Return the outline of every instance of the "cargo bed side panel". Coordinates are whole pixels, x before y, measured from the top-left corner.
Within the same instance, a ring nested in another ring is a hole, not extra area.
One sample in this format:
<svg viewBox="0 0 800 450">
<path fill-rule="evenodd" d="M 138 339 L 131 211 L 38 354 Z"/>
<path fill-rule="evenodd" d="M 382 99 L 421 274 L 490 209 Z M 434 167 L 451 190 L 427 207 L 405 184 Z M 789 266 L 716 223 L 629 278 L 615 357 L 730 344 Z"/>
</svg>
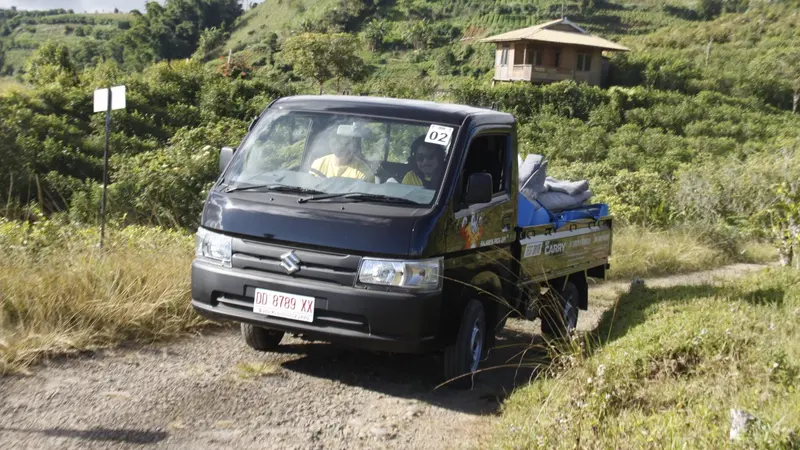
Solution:
<svg viewBox="0 0 800 450">
<path fill-rule="evenodd" d="M 531 227 L 523 229 L 521 233 L 521 258 L 522 278 L 524 282 L 535 282 L 551 279 L 600 265 L 607 264 L 611 249 L 611 220 L 601 220 L 600 222 L 580 223 L 572 223 L 557 231 L 543 227 Z"/>
</svg>

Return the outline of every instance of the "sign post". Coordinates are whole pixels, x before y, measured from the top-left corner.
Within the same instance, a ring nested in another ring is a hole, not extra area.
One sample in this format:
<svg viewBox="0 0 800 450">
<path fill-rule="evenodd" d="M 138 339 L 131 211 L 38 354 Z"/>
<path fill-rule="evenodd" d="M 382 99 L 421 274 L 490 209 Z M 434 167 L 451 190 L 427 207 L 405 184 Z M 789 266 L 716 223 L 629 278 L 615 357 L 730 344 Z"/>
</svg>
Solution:
<svg viewBox="0 0 800 450">
<path fill-rule="evenodd" d="M 111 124 L 111 110 L 124 109 L 126 105 L 126 90 L 124 85 L 109 88 L 98 89 L 94 91 L 94 112 L 100 112 L 105 111 L 106 115 L 105 120 L 104 166 L 103 167 L 103 190 L 101 208 L 101 226 L 99 246 L 101 249 L 103 245 L 105 226 L 105 220 L 107 197 L 108 171 L 109 147 L 109 140 Z"/>
</svg>

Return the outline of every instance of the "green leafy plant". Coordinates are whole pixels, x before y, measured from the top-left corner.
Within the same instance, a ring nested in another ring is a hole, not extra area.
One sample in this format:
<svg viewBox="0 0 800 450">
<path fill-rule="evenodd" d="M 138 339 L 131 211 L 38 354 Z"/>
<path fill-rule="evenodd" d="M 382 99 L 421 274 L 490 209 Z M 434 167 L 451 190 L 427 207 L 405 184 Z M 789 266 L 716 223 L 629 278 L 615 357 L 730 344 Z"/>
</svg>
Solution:
<svg viewBox="0 0 800 450">
<path fill-rule="evenodd" d="M 340 80 L 344 79 L 359 80 L 366 69 L 364 62 L 357 54 L 357 40 L 352 36 L 342 33 L 331 34 L 309 33 L 304 34 L 288 39 L 284 42 L 280 56 L 282 62 L 292 67 L 294 72 L 302 78 L 316 82 L 319 87 L 319 92 L 322 93 L 324 83 L 332 79 Z"/>
</svg>

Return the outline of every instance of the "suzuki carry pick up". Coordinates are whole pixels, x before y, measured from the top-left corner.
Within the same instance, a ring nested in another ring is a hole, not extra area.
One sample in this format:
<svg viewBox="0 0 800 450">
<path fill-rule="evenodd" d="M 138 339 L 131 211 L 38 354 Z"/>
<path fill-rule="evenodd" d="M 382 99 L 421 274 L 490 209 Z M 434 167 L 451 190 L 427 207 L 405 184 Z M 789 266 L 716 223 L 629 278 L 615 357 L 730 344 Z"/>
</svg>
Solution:
<svg viewBox="0 0 800 450">
<path fill-rule="evenodd" d="M 490 109 L 422 101 L 350 96 L 297 96 L 274 100 L 252 124 L 237 149 L 223 148 L 220 155 L 221 175 L 208 194 L 197 235 L 191 282 L 192 305 L 202 316 L 240 322 L 245 343 L 261 351 L 275 350 L 286 332 L 312 339 L 389 352 L 443 351 L 445 379 L 462 379 L 475 372 L 508 317 L 542 318 L 542 331 L 556 336 L 568 334 L 577 324 L 578 311 L 588 306 L 587 277 L 604 278 L 609 263 L 612 221 L 604 207 L 550 215 L 546 223 L 528 224 L 520 209 L 516 125 L 514 116 Z"/>
</svg>

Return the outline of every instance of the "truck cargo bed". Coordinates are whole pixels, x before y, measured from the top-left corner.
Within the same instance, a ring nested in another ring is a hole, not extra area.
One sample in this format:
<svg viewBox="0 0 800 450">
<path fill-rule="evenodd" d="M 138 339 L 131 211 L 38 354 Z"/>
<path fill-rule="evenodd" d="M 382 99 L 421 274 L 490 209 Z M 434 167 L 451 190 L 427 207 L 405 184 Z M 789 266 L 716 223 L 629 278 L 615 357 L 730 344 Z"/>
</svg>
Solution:
<svg viewBox="0 0 800 450">
<path fill-rule="evenodd" d="M 612 218 L 602 216 L 599 220 L 585 219 L 568 222 L 557 228 L 555 224 L 549 224 L 526 227 L 519 229 L 520 255 L 520 277 L 523 284 L 545 281 L 588 269 L 607 266 L 611 250 Z"/>
</svg>

